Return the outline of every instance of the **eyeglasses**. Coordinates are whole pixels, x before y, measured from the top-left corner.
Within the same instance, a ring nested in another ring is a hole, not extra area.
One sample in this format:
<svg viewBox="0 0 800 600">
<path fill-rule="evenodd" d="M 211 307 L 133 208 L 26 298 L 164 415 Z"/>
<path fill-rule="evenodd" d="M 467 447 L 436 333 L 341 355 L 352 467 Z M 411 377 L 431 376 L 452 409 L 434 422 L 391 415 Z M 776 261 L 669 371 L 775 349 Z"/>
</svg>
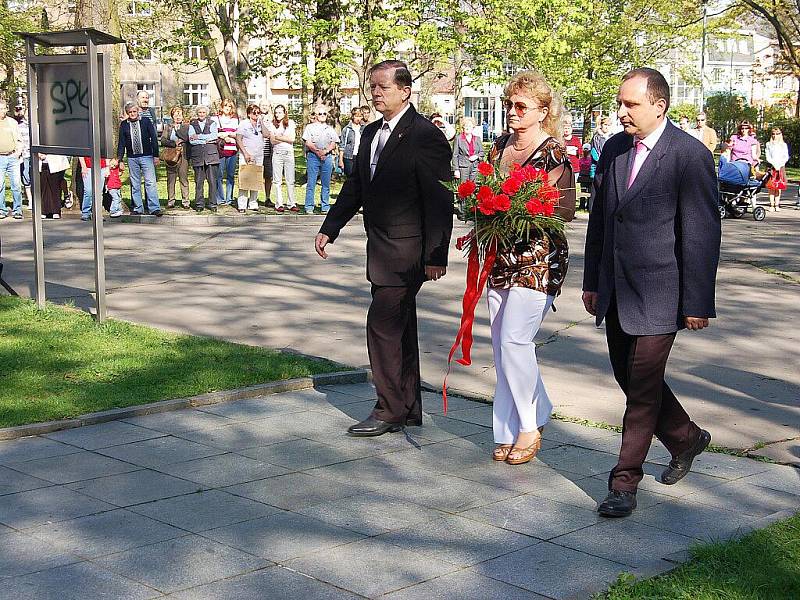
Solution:
<svg viewBox="0 0 800 600">
<path fill-rule="evenodd" d="M 318 113 L 313 113 L 317 116 L 327 116 L 328 113 L 324 112 L 316 112 Z"/>
<path fill-rule="evenodd" d="M 704 118 L 697 118 L 696 121 L 699 122 L 703 122 L 707 120 Z"/>
<path fill-rule="evenodd" d="M 523 117 L 529 112 L 540 109 L 540 107 L 536 106 L 530 107 L 525 104 L 521 102 L 512 102 L 509 100 L 504 100 L 503 103 L 504 108 L 509 112 L 513 109 L 518 117 Z"/>
</svg>

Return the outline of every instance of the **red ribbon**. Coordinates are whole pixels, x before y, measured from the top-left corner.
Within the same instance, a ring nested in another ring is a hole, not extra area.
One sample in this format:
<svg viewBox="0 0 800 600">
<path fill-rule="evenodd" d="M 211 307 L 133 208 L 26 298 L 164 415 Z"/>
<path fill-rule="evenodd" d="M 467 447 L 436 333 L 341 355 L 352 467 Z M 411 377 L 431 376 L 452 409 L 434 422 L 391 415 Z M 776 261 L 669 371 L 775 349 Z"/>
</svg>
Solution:
<svg viewBox="0 0 800 600">
<path fill-rule="evenodd" d="M 462 311 L 461 324 L 454 343 L 449 352 L 447 373 L 444 379 L 442 396 L 443 402 L 444 414 L 447 414 L 447 378 L 450 372 L 452 359 L 460 344 L 462 357 L 457 359 L 458 363 L 467 366 L 471 364 L 470 352 L 473 340 L 472 332 L 476 307 L 481 297 L 487 281 L 496 259 L 496 247 L 493 242 L 487 250 L 482 269 L 479 264 L 478 243 L 474 239 L 468 257 L 466 287 L 462 302 Z"/>
</svg>

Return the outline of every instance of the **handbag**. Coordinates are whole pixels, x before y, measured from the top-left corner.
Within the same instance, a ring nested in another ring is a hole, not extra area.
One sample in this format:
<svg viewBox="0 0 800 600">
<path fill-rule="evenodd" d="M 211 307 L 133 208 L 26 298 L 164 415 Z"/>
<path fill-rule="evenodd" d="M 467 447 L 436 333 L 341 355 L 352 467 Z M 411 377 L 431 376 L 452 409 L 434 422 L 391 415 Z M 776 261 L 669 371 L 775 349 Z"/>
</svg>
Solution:
<svg viewBox="0 0 800 600">
<path fill-rule="evenodd" d="M 172 166 L 176 166 L 180 162 L 182 154 L 182 145 L 177 145 L 174 147 L 166 147 L 162 148 L 161 152 L 160 157 L 167 165 Z"/>
<path fill-rule="evenodd" d="M 785 175 L 782 170 L 772 169 L 770 178 L 766 185 L 767 189 L 774 192 L 786 190 L 787 184 L 786 180 Z"/>
</svg>

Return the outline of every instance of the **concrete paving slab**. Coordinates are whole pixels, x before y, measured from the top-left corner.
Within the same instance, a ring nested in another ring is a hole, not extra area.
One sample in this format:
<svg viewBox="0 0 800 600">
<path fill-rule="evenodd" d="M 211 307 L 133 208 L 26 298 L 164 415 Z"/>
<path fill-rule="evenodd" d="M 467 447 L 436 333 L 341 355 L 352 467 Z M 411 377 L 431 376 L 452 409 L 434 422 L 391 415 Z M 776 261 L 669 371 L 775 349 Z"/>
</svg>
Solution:
<svg viewBox="0 0 800 600">
<path fill-rule="evenodd" d="M 300 598 L 307 600 L 355 600 L 361 597 L 286 568 L 274 566 L 243 575 L 196 587 L 169 595 L 176 600 L 252 600 L 256 598 L 269 598 L 269 600 L 293 600 Z"/>
<path fill-rule="evenodd" d="M 631 569 L 624 565 L 547 542 L 543 542 L 475 566 L 471 570 L 487 577 L 498 580 L 556 599 L 587 598 L 591 593 L 603 590 L 615 580 L 619 574 Z"/>
<path fill-rule="evenodd" d="M 495 487 L 449 475 L 438 475 L 434 476 L 426 476 L 406 481 L 402 485 L 391 482 L 380 489 L 385 494 L 449 513 L 456 513 L 516 496 L 518 492 L 502 488 Z"/>
<path fill-rule="evenodd" d="M 304 390 L 280 395 L 278 399 L 274 395 L 264 396 L 200 407 L 200 411 L 228 418 L 233 421 L 246 422 L 262 419 L 281 414 L 288 414 L 296 412 L 304 412 L 308 410 L 310 405 L 316 405 L 316 402 L 310 402 L 305 395 L 312 392 L 308 390 Z M 347 397 L 353 399 L 352 395 Z"/>
<path fill-rule="evenodd" d="M 374 385 L 371 383 L 362 383 L 360 384 L 354 384 L 343 386 L 325 386 L 318 388 L 322 391 L 329 391 L 341 394 L 346 394 L 359 397 L 365 400 L 375 400 L 377 396 Z"/>
<path fill-rule="evenodd" d="M 342 444 L 334 446 L 307 439 L 297 439 L 239 451 L 243 455 L 261 461 L 284 467 L 284 472 L 291 470 L 303 470 L 366 457 L 372 454 L 374 450 L 365 446 L 348 445 Z"/>
<path fill-rule="evenodd" d="M 686 497 L 696 492 L 713 488 L 725 484 L 729 480 L 692 471 L 676 484 L 672 485 L 665 485 L 660 482 L 660 476 L 664 469 L 664 465 L 645 463 L 643 466 L 645 474 L 639 485 L 640 489 L 667 496 L 678 498 Z M 606 482 L 608 475 L 604 474 L 602 478 Z"/>
<path fill-rule="evenodd" d="M 40 437 L 31 437 L 8 441 L 0 442 L 0 464 L 11 464 L 31 460 L 65 455 L 80 452 L 80 448 L 66 444 Z"/>
<path fill-rule="evenodd" d="M 0 546 L 2 550 L 0 554 L 0 579 L 41 571 L 63 565 L 82 561 L 83 559 L 54 546 L 47 542 L 25 534 L 10 530 L 0 533 Z"/>
<path fill-rule="evenodd" d="M 589 527 L 599 522 L 600 518 L 595 511 L 557 502 L 533 495 L 524 495 L 464 512 L 462 516 L 547 541 L 561 535 Z"/>
<path fill-rule="evenodd" d="M 773 513 L 786 510 L 797 510 L 800 505 L 800 496 L 781 491 L 761 487 L 739 481 L 734 481 L 711 489 L 699 491 L 685 497 L 686 501 L 706 504 L 727 510 L 736 511 L 742 514 L 760 517 L 767 516 Z"/>
<path fill-rule="evenodd" d="M 13 493 L 46 487 L 52 485 L 52 483 L 0 465 L 0 496 Z"/>
<path fill-rule="evenodd" d="M 97 450 L 100 454 L 145 467 L 155 467 L 193 460 L 223 453 L 221 449 L 173 436 L 165 436 Z"/>
<path fill-rule="evenodd" d="M 226 492 L 284 509 L 289 510 L 299 509 L 334 500 L 363 494 L 371 490 L 358 483 L 357 485 L 339 482 L 328 481 L 312 474 L 300 473 L 289 474 L 251 482 L 225 488 Z"/>
<path fill-rule="evenodd" d="M 588 476 L 594 475 L 610 471 L 618 461 L 618 457 L 612 454 L 569 445 L 563 445 L 555 448 L 540 451 L 537 457 L 543 464 L 560 471 L 565 471 Z"/>
<path fill-rule="evenodd" d="M 476 424 L 485 427 L 492 427 L 492 406 L 482 405 L 477 407 L 460 410 L 452 410 L 448 411 L 447 417 L 454 420 L 464 421 L 470 423 Z"/>
<path fill-rule="evenodd" d="M 600 503 L 608 494 L 608 484 L 607 477 L 597 476 L 573 480 L 562 478 L 558 481 L 548 482 L 532 489 L 527 493 L 542 497 L 562 503 L 594 511 Z M 650 491 L 640 488 L 637 493 L 637 508 L 647 508 L 673 499 L 672 497 Z"/>
<path fill-rule="evenodd" d="M 47 434 L 41 437 L 88 450 L 92 450 L 144 440 L 162 436 L 163 433 L 140 427 L 121 421 L 113 421 L 106 423 L 81 427 Z"/>
<path fill-rule="evenodd" d="M 479 574 L 468 570 L 462 570 L 393 592 L 383 597 L 388 600 L 429 600 L 434 598 L 444 600 L 458 600 L 468 598 L 481 598 L 481 600 L 544 600 L 546 597 L 534 593 Z"/>
<path fill-rule="evenodd" d="M 30 535 L 66 552 L 85 558 L 95 558 L 165 540 L 184 536 L 187 532 L 124 509 L 119 509 L 99 514 L 86 516 L 57 523 L 49 523 L 33 529 L 29 531 Z"/>
<path fill-rule="evenodd" d="M 224 487 L 289 473 L 289 469 L 232 453 L 227 453 L 169 465 L 159 466 L 155 470 L 197 483 L 208 488 Z"/>
<path fill-rule="evenodd" d="M 37 600 L 48 599 L 69 600 L 85 600 L 89 598 L 144 600 L 161 597 L 161 593 L 149 587 L 134 582 L 127 578 L 111 572 L 91 563 L 83 562 L 58 567 L 22 576 L 3 580 L 3 594 L 16 600 Z"/>
<path fill-rule="evenodd" d="M 56 522 L 110 510 L 116 507 L 107 503 L 87 496 L 62 486 L 53 486 L 45 488 L 12 494 L 0 497 L 0 522 L 17 530 L 29 529 L 50 522 Z"/>
<path fill-rule="evenodd" d="M 86 451 L 78 452 L 78 453 L 55 457 L 43 458 L 9 465 L 15 469 L 35 477 L 57 484 L 65 484 L 110 475 L 134 471 L 140 468 L 136 465 Z"/>
<path fill-rule="evenodd" d="M 619 519 L 615 520 L 607 520 L 587 528 L 555 538 L 551 542 L 576 550 L 625 564 L 631 567 L 640 567 L 684 549 L 696 542 L 692 538 L 652 527 L 629 519 Z"/>
<path fill-rule="evenodd" d="M 217 453 L 235 451 L 295 439 L 294 435 L 273 426 L 280 422 L 281 417 L 274 417 L 270 419 L 245 423 L 237 423 L 223 427 L 186 432 L 177 434 L 182 438 L 210 448 L 207 455 L 215 453 L 212 449 L 216 449 Z"/>
<path fill-rule="evenodd" d="M 141 427 L 165 433 L 174 433 L 215 428 L 233 424 L 232 420 L 220 415 L 194 410 L 179 410 L 177 411 L 153 414 L 125 419 L 127 423 Z"/>
<path fill-rule="evenodd" d="M 380 536 L 378 539 L 395 545 L 412 552 L 448 562 L 461 567 L 467 567 L 514 551 L 541 542 L 538 539 L 460 516 L 447 515 L 417 525 L 395 530 Z"/>
<path fill-rule="evenodd" d="M 439 415 L 423 415 L 423 427 L 412 426 L 406 428 L 409 433 L 416 438 L 421 438 L 435 442 L 460 439 L 463 436 L 486 433 L 487 429 L 480 425 Z"/>
<path fill-rule="evenodd" d="M 369 539 L 337 548 L 335 552 L 317 552 L 295 560 L 289 561 L 286 566 L 341 588 L 349 590 L 367 597 L 373 597 L 413 585 L 456 570 L 456 567 L 441 560 L 421 555 L 375 539 Z"/>
<path fill-rule="evenodd" d="M 441 512 L 409 502 L 405 502 L 380 493 L 370 493 L 362 495 L 344 498 L 300 509 L 294 509 L 294 511 L 369 536 L 374 536 L 394 530 L 430 521 L 442 516 Z"/>
<path fill-rule="evenodd" d="M 790 493 L 800 496 L 800 468 L 781 466 L 773 466 L 769 470 L 743 478 L 739 481 L 757 486 Z"/>
<path fill-rule="evenodd" d="M 728 540 L 739 535 L 745 528 L 757 518 L 744 515 L 737 511 L 732 511 L 677 499 L 672 499 L 662 504 L 651 508 L 645 508 L 638 505 L 630 519 L 663 530 L 695 538 L 704 542 Z"/>
<path fill-rule="evenodd" d="M 244 498 L 238 497 L 219 490 L 209 490 L 133 506 L 130 510 L 187 531 L 196 533 L 263 517 L 279 512 L 279 509 Z"/>
<path fill-rule="evenodd" d="M 140 471 L 95 479 L 68 485 L 69 489 L 114 505 L 118 507 L 126 507 L 151 501 L 195 492 L 203 487 L 198 484 L 154 471 L 145 469 Z"/>
<path fill-rule="evenodd" d="M 363 539 L 365 536 L 350 530 L 335 526 L 316 519 L 295 513 L 281 512 L 269 516 L 204 532 L 204 536 L 226 545 L 275 562 L 283 562 L 318 551 L 323 551 L 327 556 L 340 555 L 342 551 L 341 546 Z"/>
<path fill-rule="evenodd" d="M 706 452 L 696 457 L 692 465 L 692 472 L 708 475 L 729 480 L 733 480 L 769 470 L 770 464 L 746 458 L 716 453 Z M 652 460 L 653 463 L 667 465 L 670 461 L 670 457 Z"/>
<path fill-rule="evenodd" d="M 129 578 L 166 593 L 207 583 L 262 568 L 270 564 L 262 559 L 236 550 L 195 535 L 188 536 L 122 552 L 96 561 L 101 566 Z"/>
</svg>

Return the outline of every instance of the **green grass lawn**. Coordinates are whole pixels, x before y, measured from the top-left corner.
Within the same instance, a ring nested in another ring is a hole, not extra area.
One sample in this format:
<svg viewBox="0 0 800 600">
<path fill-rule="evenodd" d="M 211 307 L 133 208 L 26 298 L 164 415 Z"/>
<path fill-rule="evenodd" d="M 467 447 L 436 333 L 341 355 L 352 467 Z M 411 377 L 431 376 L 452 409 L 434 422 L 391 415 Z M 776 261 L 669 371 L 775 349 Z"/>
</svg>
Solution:
<svg viewBox="0 0 800 600">
<path fill-rule="evenodd" d="M 769 527 L 752 533 L 737 541 L 698 546 L 691 551 L 691 561 L 664 575 L 635 583 L 630 576 L 621 578 L 609 591 L 596 597 L 606 600 L 797 600 L 800 596 L 800 512 L 792 518 L 776 523 Z"/>
<path fill-rule="evenodd" d="M 1 296 L 0 304 L 0 427 L 67 418 L 90 412 L 128 406 L 340 370 L 342 365 L 272 350 L 230 343 L 216 339 L 170 333 L 152 328 L 114 320 L 97 325 L 90 315 L 71 309 L 49 305 L 40 312 L 31 300 Z"/>
<path fill-rule="evenodd" d="M 787 166 L 785 170 L 788 181 L 796 182 L 800 182 L 800 167 L 789 167 Z"/>
</svg>

